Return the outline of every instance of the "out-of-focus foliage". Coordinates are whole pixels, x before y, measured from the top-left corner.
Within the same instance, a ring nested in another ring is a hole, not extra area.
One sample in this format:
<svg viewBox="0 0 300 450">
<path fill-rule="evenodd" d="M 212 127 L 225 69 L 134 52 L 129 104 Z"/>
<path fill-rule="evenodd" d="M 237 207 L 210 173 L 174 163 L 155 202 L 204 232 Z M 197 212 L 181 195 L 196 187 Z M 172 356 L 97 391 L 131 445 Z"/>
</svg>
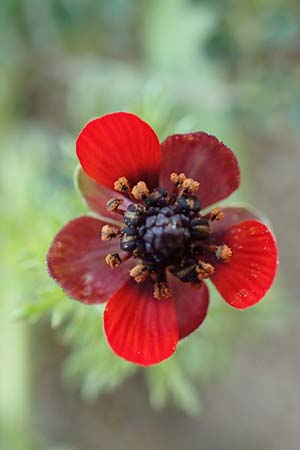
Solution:
<svg viewBox="0 0 300 450">
<path fill-rule="evenodd" d="M 45 266 L 45 255 L 52 237 L 67 220 L 86 211 L 73 187 L 72 173 L 76 163 L 74 144 L 76 135 L 85 122 L 92 117 L 116 110 L 132 110 L 150 122 L 162 138 L 171 133 L 202 129 L 216 134 L 237 151 L 243 170 L 243 188 L 230 201 L 251 198 L 251 173 L 244 145 L 245 135 L 264 130 L 271 134 L 279 122 L 298 127 L 300 116 L 299 102 L 300 68 L 300 6 L 297 1 L 257 0 L 250 2 L 208 0 L 118 0 L 114 1 L 104 0 L 2 0 L 0 7 L 0 66 L 1 211 L 2 259 L 5 263 L 1 275 L 3 281 L 1 319 L 5 323 L 12 317 L 34 322 L 44 320 L 45 326 L 51 325 L 58 338 L 69 350 L 63 369 L 66 384 L 79 386 L 85 398 L 94 400 L 102 391 L 110 391 L 138 370 L 143 370 L 148 384 L 151 403 L 155 407 L 163 406 L 169 399 L 189 413 L 199 411 L 198 386 L 219 373 L 221 368 L 229 364 L 237 335 L 239 341 L 264 329 L 275 318 L 268 300 L 242 315 L 227 307 L 215 294 L 205 326 L 181 343 L 175 356 L 161 365 L 144 370 L 120 360 L 109 349 L 103 336 L 100 320 L 102 307 L 87 307 L 68 299 L 48 277 Z M 0 351 L 1 360 L 6 362 L 0 381 L 4 401 L 0 408 L 5 450 L 10 450 L 8 442 L 12 442 L 13 450 L 33 449 L 27 420 L 30 401 L 30 377 L 29 328 L 22 322 L 3 327 L 3 342 L 14 343 L 11 347 L 2 344 Z M 17 388 L 11 390 L 11 373 L 24 375 L 15 378 Z M 31 327 L 30 332 L 35 340 L 36 327 Z"/>
<path fill-rule="evenodd" d="M 263 126 L 270 129 L 276 128 L 276 124 L 282 121 L 297 128 L 300 117 L 299 87 L 300 77 L 300 6 L 298 2 L 288 2 L 281 0 L 268 1 L 260 0 L 245 3 L 232 0 L 227 0 L 223 2 L 213 1 L 216 15 L 214 26 L 206 38 L 205 49 L 207 54 L 222 71 L 224 77 L 231 85 L 236 98 L 233 106 L 237 117 L 243 126 L 254 128 Z M 199 3 L 205 3 L 205 0 L 199 0 Z"/>
</svg>

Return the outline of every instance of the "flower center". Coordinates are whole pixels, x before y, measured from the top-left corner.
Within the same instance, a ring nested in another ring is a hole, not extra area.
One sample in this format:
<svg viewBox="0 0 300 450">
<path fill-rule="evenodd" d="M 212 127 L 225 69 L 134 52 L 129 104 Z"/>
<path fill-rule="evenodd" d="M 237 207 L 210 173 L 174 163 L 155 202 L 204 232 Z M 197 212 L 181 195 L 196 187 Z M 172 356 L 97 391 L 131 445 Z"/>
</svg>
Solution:
<svg viewBox="0 0 300 450">
<path fill-rule="evenodd" d="M 181 257 L 188 246 L 190 238 L 189 219 L 185 214 L 181 214 L 180 208 L 176 205 L 170 205 L 151 212 L 146 218 L 144 226 L 139 229 L 139 235 L 141 238 L 141 256 L 144 261 L 148 261 L 155 264 L 170 264 L 173 258 L 177 259 Z"/>
<path fill-rule="evenodd" d="M 174 187 L 171 193 L 160 187 L 150 192 L 145 183 L 141 181 L 131 190 L 128 181 L 123 177 L 116 181 L 114 188 L 128 195 L 133 201 L 128 207 L 126 211 L 121 209 L 122 201 L 118 199 L 113 199 L 108 202 L 108 210 L 122 214 L 124 222 L 124 227 L 120 229 L 113 226 L 105 225 L 102 229 L 102 240 L 109 240 L 116 237 L 120 237 L 120 248 L 125 254 L 123 260 L 131 257 L 139 261 L 130 271 L 130 275 L 138 282 L 144 281 L 148 275 L 155 279 L 154 295 L 157 299 L 170 296 L 166 281 L 166 270 L 168 270 L 183 282 L 190 282 L 197 285 L 214 273 L 214 267 L 211 263 L 211 254 L 217 259 L 227 262 L 231 255 L 231 249 L 225 245 L 218 246 L 211 243 L 211 222 L 215 220 L 221 220 L 224 215 L 220 209 L 215 209 L 209 216 L 202 216 L 200 212 L 201 206 L 200 201 L 194 194 L 199 188 L 198 182 L 188 178 L 183 174 L 172 173 L 170 177 Z M 107 255 L 106 262 L 113 268 L 119 265 L 122 261 L 118 253 Z"/>
</svg>

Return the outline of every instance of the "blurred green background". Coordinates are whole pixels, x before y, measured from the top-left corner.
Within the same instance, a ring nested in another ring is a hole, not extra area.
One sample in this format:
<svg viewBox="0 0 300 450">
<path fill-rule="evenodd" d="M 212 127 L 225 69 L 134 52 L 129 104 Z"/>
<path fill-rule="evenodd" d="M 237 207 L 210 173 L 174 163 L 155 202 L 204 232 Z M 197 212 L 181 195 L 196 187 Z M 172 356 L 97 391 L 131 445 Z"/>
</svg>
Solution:
<svg viewBox="0 0 300 450">
<path fill-rule="evenodd" d="M 1 269 L 0 340 L 0 450 L 161 450 L 216 450 L 297 450 L 300 437 L 300 389 L 298 276 L 300 261 L 298 230 L 300 185 L 299 181 L 300 57 L 300 3 L 296 0 L 108 0 L 2 0 L 0 6 Z M 172 133 L 202 130 L 216 135 L 235 150 L 241 164 L 243 181 L 240 191 L 230 198 L 230 202 L 249 201 L 269 216 L 278 237 L 281 259 L 280 280 L 260 305 L 243 313 L 230 309 L 215 293 L 207 320 L 201 328 L 181 344 L 175 356 L 158 366 L 144 370 L 123 362 L 111 353 L 102 334 L 100 320 L 102 307 L 86 307 L 67 298 L 48 277 L 45 266 L 45 254 L 53 236 L 67 220 L 86 211 L 73 186 L 72 174 L 76 163 L 74 142 L 81 127 L 93 117 L 117 110 L 136 112 L 156 129 L 162 139 Z"/>
</svg>

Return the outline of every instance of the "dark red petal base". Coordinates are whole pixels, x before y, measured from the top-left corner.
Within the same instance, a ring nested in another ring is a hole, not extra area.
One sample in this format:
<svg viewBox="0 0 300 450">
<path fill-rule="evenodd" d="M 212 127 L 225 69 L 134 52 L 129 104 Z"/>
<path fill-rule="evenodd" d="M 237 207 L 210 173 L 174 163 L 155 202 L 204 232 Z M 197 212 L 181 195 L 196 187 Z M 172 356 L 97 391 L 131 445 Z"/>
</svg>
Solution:
<svg viewBox="0 0 300 450">
<path fill-rule="evenodd" d="M 118 243 L 113 241 L 105 242 L 101 241 L 101 228 L 105 223 L 98 219 L 86 216 L 75 219 L 66 224 L 55 237 L 49 249 L 47 256 L 47 262 L 49 273 L 64 290 L 68 296 L 88 304 L 99 303 L 107 301 L 114 291 L 120 287 L 128 277 L 130 261 L 122 263 L 116 270 L 111 269 L 105 262 L 105 256 L 109 253 L 113 253 L 118 251 Z"/>
<path fill-rule="evenodd" d="M 235 225 L 245 221 L 252 220 L 256 220 L 260 222 L 265 223 L 266 219 L 261 213 L 248 207 L 244 206 L 226 206 L 221 208 L 224 214 L 224 218 L 219 221 L 215 221 L 211 222 L 211 230 L 212 234 L 217 235 L 222 235 L 230 228 Z M 209 218 L 210 214 L 205 217 Z"/>
<path fill-rule="evenodd" d="M 201 201 L 202 209 L 225 198 L 239 187 L 240 179 L 240 173 L 237 160 L 233 152 L 215 137 L 202 132 L 195 133 L 169 136 L 162 144 L 162 149 L 163 159 L 160 178 L 160 184 L 170 190 L 171 184 L 169 179 L 171 172 L 179 173 L 183 172 L 187 176 L 201 183 L 197 194 Z"/>
<path fill-rule="evenodd" d="M 123 221 L 123 219 L 119 214 L 107 211 L 107 202 L 114 198 L 122 199 L 123 203 L 121 207 L 126 210 L 131 201 L 120 193 L 117 193 L 113 190 L 109 189 L 104 186 L 99 184 L 87 175 L 80 166 L 79 166 L 75 174 L 75 180 L 76 186 L 82 196 L 84 201 L 88 207 L 110 223 L 111 219 L 115 222 Z M 119 224 L 122 226 L 122 223 Z"/>
<path fill-rule="evenodd" d="M 172 293 L 172 297 L 174 300 L 176 310 L 176 314 L 179 331 L 179 338 L 182 339 L 197 329 L 201 324 L 205 318 L 207 313 L 209 302 L 209 292 L 207 287 L 203 281 L 199 287 L 192 287 L 187 283 L 183 283 L 168 272 L 168 283 Z"/>
</svg>

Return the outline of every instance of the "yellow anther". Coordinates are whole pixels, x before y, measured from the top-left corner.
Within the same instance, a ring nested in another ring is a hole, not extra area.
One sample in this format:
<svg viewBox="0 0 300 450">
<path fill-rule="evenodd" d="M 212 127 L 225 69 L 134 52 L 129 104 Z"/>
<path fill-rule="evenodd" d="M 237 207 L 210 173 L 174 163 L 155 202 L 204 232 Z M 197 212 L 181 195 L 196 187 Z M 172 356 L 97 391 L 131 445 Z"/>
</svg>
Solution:
<svg viewBox="0 0 300 450">
<path fill-rule="evenodd" d="M 114 268 L 118 267 L 121 263 L 122 262 L 120 257 L 117 252 L 113 254 L 109 253 L 106 257 L 105 259 L 106 263 L 110 268 Z"/>
<path fill-rule="evenodd" d="M 114 238 L 119 234 L 119 230 L 115 227 L 108 225 L 104 225 L 101 230 L 101 239 L 104 241 L 109 241 Z"/>
<path fill-rule="evenodd" d="M 200 183 L 196 181 L 191 178 L 187 178 L 183 181 L 182 185 L 182 189 L 185 193 L 189 193 L 190 194 L 195 192 L 199 189 Z"/>
<path fill-rule="evenodd" d="M 130 270 L 129 275 L 134 278 L 134 280 L 138 283 L 142 282 L 147 278 L 148 274 L 148 272 L 143 264 L 138 264 Z"/>
<path fill-rule="evenodd" d="M 133 197 L 138 200 L 142 200 L 143 199 L 149 195 L 149 190 L 145 182 L 141 181 L 140 181 L 133 187 L 132 192 Z"/>
<path fill-rule="evenodd" d="M 115 181 L 114 186 L 114 190 L 121 192 L 129 192 L 130 190 L 130 186 L 128 181 L 126 177 L 120 177 L 119 179 Z"/>
<path fill-rule="evenodd" d="M 124 201 L 125 200 L 119 199 L 112 199 L 108 201 L 106 205 L 109 212 L 117 212 L 119 207 Z"/>
<path fill-rule="evenodd" d="M 210 214 L 210 220 L 213 221 L 219 221 L 223 219 L 225 215 L 224 216 L 224 212 L 221 210 L 222 209 L 217 207 L 212 210 Z"/>
<path fill-rule="evenodd" d="M 196 181 L 191 178 L 187 178 L 185 174 L 183 173 L 178 174 L 174 172 L 170 174 L 170 180 L 174 183 L 176 187 L 180 188 L 182 192 L 186 194 L 190 194 L 197 191 L 199 188 L 200 183 Z"/>
<path fill-rule="evenodd" d="M 183 183 L 186 179 L 186 177 L 184 173 L 176 174 L 178 173 L 173 172 L 172 174 L 171 172 L 170 178 L 171 182 L 172 182 L 177 186 L 182 185 Z"/>
<path fill-rule="evenodd" d="M 156 282 L 154 285 L 153 296 L 154 298 L 159 299 L 163 299 L 170 298 L 171 296 L 171 292 L 166 282 Z"/>
<path fill-rule="evenodd" d="M 201 280 L 209 278 L 215 271 L 214 267 L 209 263 L 207 263 L 200 261 L 198 264 L 197 268 L 196 266 L 196 271 L 198 275 L 198 279 Z"/>
<path fill-rule="evenodd" d="M 217 248 L 215 253 L 217 258 L 218 259 L 225 263 L 229 261 L 232 255 L 232 251 L 230 247 L 227 245 L 225 244 L 218 247 Z"/>
</svg>

